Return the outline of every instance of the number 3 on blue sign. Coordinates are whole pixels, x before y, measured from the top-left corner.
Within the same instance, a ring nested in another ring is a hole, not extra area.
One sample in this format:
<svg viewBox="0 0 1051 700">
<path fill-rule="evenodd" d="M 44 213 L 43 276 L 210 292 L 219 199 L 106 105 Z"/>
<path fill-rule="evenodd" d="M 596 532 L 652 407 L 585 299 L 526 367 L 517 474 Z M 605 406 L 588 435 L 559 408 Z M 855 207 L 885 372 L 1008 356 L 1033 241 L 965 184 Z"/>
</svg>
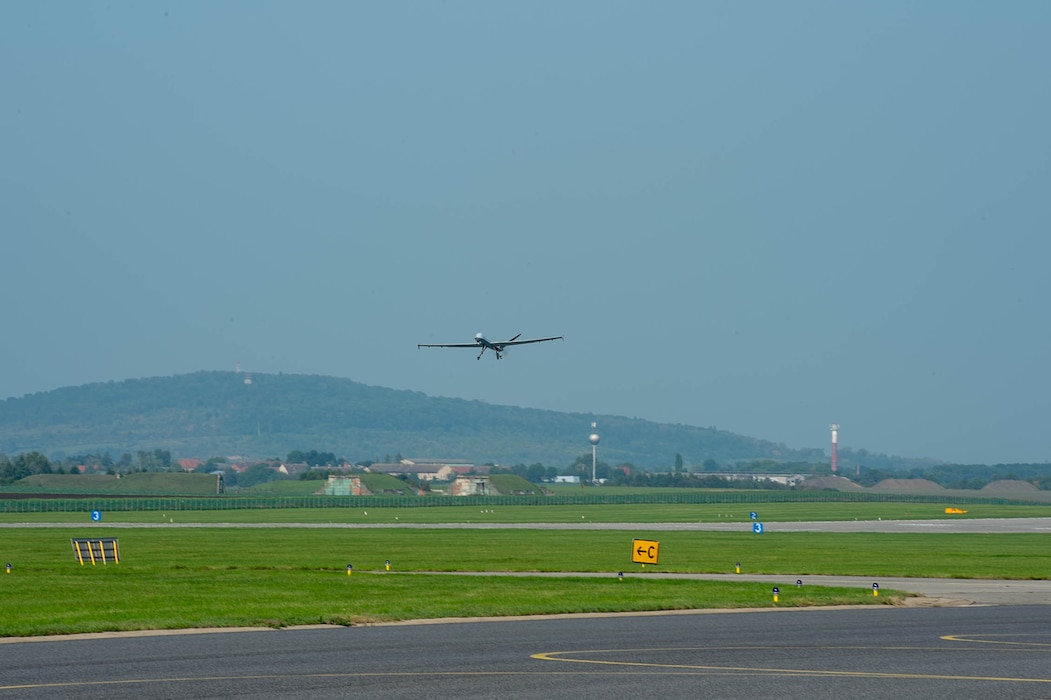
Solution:
<svg viewBox="0 0 1051 700">
<path fill-rule="evenodd" d="M 763 524 L 758 522 L 757 522 L 753 524 L 753 532 L 756 534 L 762 534 L 763 532 Z"/>
<path fill-rule="evenodd" d="M 91 513 L 91 520 L 97 522 L 101 520 L 102 516 L 101 511 L 97 510 L 93 510 Z"/>
</svg>

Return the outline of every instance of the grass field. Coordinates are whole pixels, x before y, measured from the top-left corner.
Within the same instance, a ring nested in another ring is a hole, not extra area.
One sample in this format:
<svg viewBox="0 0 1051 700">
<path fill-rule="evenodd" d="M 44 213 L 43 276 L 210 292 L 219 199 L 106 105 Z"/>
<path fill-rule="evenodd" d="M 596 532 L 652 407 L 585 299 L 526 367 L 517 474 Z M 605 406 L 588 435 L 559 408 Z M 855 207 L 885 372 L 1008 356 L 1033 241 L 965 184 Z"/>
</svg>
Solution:
<svg viewBox="0 0 1051 700">
<path fill-rule="evenodd" d="M 12 574 L 0 574 L 0 637 L 96 631 L 214 626 L 278 626 L 319 623 L 356 624 L 387 620 L 564 613 L 774 606 L 769 586 L 760 583 L 669 580 L 646 576 L 640 566 L 630 564 L 630 532 L 568 533 L 561 531 L 398 530 L 174 528 L 93 529 L 91 537 L 117 536 L 123 560 L 118 564 L 79 565 L 68 540 L 85 535 L 83 528 L 5 529 L 1 554 L 13 562 Z M 773 541 L 769 554 L 781 552 L 765 563 L 729 538 L 718 536 L 688 543 L 687 537 L 662 540 L 670 565 L 650 566 L 647 571 L 731 570 L 737 555 L 750 567 L 777 569 L 786 543 Z M 864 590 L 811 587 L 787 590 L 777 605 L 794 606 L 890 603 L 896 599 L 893 590 L 876 599 Z M 526 572 L 551 571 L 605 572 L 604 577 L 469 576 L 422 572 Z"/>
<path fill-rule="evenodd" d="M 29 636 L 86 632 L 205 627 L 262 626 L 277 627 L 310 624 L 368 624 L 382 621 L 450 617 L 512 616 L 535 614 L 639 611 L 773 606 L 770 588 L 764 584 L 642 579 L 530 578 L 379 574 L 344 574 L 328 571 L 276 571 L 272 569 L 186 572 L 174 578 L 168 572 L 142 571 L 133 574 L 115 567 L 101 575 L 63 576 L 47 584 L 51 591 L 42 601 L 29 578 L 13 584 L 6 582 L 0 636 Z M 779 606 L 874 604 L 894 600 L 890 590 L 877 599 L 859 589 L 809 587 L 784 591 Z"/>
<path fill-rule="evenodd" d="M 278 626 L 315 623 L 354 624 L 385 620 L 580 612 L 891 603 L 896 598 L 891 590 L 876 598 L 860 589 L 791 588 L 774 604 L 769 586 L 760 583 L 669 580 L 646 575 L 656 572 L 732 573 L 739 562 L 743 572 L 803 576 L 821 574 L 878 576 L 1045 579 L 1051 576 L 1051 554 L 1046 535 L 798 533 L 705 532 L 606 530 L 327 528 L 324 523 L 487 522 L 686 522 L 700 520 L 750 521 L 746 507 L 726 513 L 726 506 L 513 506 L 494 509 L 419 508 L 370 510 L 340 509 L 104 514 L 103 523 L 91 523 L 88 514 L 5 514 L 3 522 L 21 522 L 49 516 L 54 526 L 2 529 L 0 563 L 12 562 L 11 574 L 0 573 L 0 637 L 111 630 L 251 625 Z M 947 516 L 941 505 L 833 504 L 764 504 L 758 514 L 765 521 L 961 517 L 1047 516 L 1047 509 L 1023 506 L 976 506 L 961 516 Z M 122 563 L 81 567 L 74 559 L 70 537 L 118 537 Z M 645 569 L 629 561 L 632 538 L 660 540 L 660 562 Z M 452 575 L 448 572 L 596 572 L 598 578 Z M 213 522 L 317 523 L 317 528 L 208 528 Z M 141 522 L 155 527 L 106 528 L 108 522 Z M 171 527 L 172 523 L 203 523 L 201 527 Z"/>
</svg>

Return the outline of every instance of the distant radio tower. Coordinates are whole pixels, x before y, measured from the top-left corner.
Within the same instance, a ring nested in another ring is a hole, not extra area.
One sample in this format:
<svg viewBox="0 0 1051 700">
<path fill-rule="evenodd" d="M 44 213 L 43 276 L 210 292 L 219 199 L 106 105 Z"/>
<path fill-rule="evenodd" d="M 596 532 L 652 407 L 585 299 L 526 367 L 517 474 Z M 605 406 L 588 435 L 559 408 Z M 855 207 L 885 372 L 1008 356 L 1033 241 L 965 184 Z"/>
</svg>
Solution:
<svg viewBox="0 0 1051 700">
<path fill-rule="evenodd" d="M 834 476 L 837 472 L 838 466 L 838 460 L 837 449 L 839 424 L 830 424 L 831 436 L 831 471 Z"/>
</svg>

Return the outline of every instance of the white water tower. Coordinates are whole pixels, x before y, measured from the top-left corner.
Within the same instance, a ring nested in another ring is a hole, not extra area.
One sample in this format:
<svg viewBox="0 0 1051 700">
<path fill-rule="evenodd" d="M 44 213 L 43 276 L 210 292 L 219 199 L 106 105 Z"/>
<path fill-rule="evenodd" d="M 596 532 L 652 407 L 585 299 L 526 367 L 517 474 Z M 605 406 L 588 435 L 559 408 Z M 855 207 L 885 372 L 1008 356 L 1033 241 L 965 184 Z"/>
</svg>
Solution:
<svg viewBox="0 0 1051 700">
<path fill-rule="evenodd" d="M 596 466 L 597 462 L 596 453 L 597 444 L 599 443 L 600 438 L 596 431 L 597 423 L 593 422 L 591 425 L 592 431 L 588 439 L 592 446 L 592 483 L 594 484 L 596 480 Z"/>
<path fill-rule="evenodd" d="M 831 471 L 833 475 L 837 475 L 838 465 L 838 456 L 837 452 L 838 444 L 838 438 L 839 424 L 830 424 L 831 438 Z"/>
</svg>

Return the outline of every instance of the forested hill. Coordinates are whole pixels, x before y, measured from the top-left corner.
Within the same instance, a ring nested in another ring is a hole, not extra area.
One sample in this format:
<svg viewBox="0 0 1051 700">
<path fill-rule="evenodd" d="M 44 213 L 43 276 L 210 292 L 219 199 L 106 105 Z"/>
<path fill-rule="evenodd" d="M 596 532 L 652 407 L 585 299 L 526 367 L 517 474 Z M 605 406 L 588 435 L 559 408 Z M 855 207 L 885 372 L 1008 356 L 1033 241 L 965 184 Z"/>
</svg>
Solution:
<svg viewBox="0 0 1051 700">
<path fill-rule="evenodd" d="M 249 385 L 245 375 L 233 372 L 201 372 L 185 375 L 92 384 L 0 400 L 0 451 L 10 455 L 36 450 L 52 458 L 107 451 L 114 455 L 165 448 L 176 458 L 239 455 L 249 458 L 281 457 L 294 450 L 323 450 L 354 461 L 382 461 L 394 456 L 468 460 L 481 464 L 566 466 L 591 449 L 588 437 L 592 420 L 598 422 L 601 441 L 598 450 L 600 460 L 612 466 L 627 462 L 644 469 L 670 469 L 679 453 L 687 465 L 699 465 L 708 459 L 723 464 L 756 459 L 819 462 L 827 460 L 822 450 L 791 450 L 782 445 L 708 428 L 666 424 L 615 416 L 576 414 L 487 404 L 483 402 L 427 396 L 423 393 L 370 386 L 345 379 L 320 376 L 253 374 Z"/>
</svg>

